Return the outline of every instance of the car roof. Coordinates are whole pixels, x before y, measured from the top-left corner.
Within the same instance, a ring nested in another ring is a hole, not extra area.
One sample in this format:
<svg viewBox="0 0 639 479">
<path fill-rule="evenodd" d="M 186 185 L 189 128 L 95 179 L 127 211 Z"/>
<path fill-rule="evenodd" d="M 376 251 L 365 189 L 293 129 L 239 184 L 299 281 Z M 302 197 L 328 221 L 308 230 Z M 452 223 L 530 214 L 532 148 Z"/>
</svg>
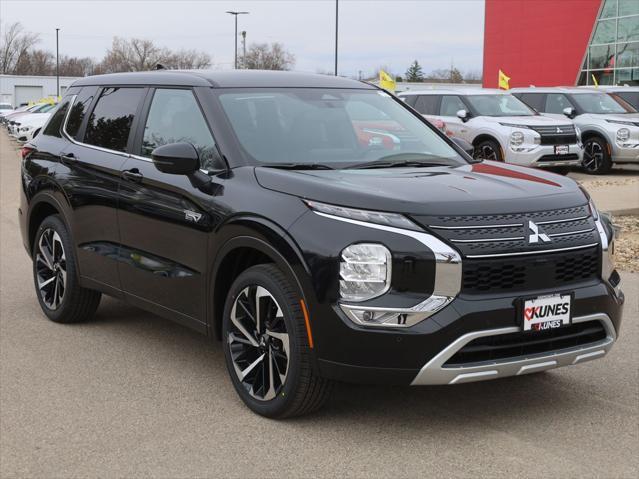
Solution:
<svg viewBox="0 0 639 479">
<path fill-rule="evenodd" d="M 484 95 L 507 94 L 509 93 L 506 91 L 497 89 L 460 87 L 461 88 L 436 88 L 420 90 L 412 90 L 399 93 L 398 96 L 425 95 L 460 95 L 464 96 L 469 95 Z"/>
<path fill-rule="evenodd" d="M 518 88 L 514 88 L 510 90 L 513 93 L 565 93 L 572 94 L 600 92 L 605 93 L 605 91 L 599 90 L 594 87 L 576 87 L 536 87 Z"/>
<path fill-rule="evenodd" d="M 244 70 L 224 71 L 201 70 L 159 70 L 155 71 L 119 73 L 91 76 L 74 81 L 73 86 L 102 85 L 144 85 L 201 86 L 219 88 L 276 87 L 376 89 L 375 86 L 359 81 L 337 76 L 286 71 Z"/>
</svg>

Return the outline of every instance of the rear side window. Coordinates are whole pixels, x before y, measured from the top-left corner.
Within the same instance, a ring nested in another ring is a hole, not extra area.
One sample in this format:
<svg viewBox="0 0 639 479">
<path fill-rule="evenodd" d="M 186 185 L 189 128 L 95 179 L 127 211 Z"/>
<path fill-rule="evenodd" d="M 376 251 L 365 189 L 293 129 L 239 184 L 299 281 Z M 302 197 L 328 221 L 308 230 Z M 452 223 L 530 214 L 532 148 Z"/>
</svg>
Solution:
<svg viewBox="0 0 639 479">
<path fill-rule="evenodd" d="M 175 89 L 157 89 L 154 95 L 146 123 L 141 150 L 141 156 L 150 157 L 153 150 L 159 146 L 171 143 L 184 142 L 192 144 L 199 153 L 201 168 L 211 170 L 220 166 L 220 160 L 213 137 L 191 90 Z"/>
<path fill-rule="evenodd" d="M 406 102 L 404 103 L 406 103 L 412 107 L 414 107 L 417 99 L 418 98 L 417 95 L 407 95 L 400 98 Z"/>
<path fill-rule="evenodd" d="M 70 99 L 66 98 L 59 104 L 56 110 L 52 115 L 49 121 L 43 131 L 42 134 L 49 136 L 57 137 L 61 137 L 61 129 L 63 122 L 68 110 Z"/>
<path fill-rule="evenodd" d="M 416 110 L 420 113 L 424 115 L 435 115 L 438 113 L 436 112 L 439 95 L 419 95 L 416 102 L 414 106 Z"/>
<path fill-rule="evenodd" d="M 554 114 L 563 114 L 563 111 L 565 108 L 572 107 L 572 105 L 568 99 L 564 94 L 548 93 L 546 99 L 544 112 Z"/>
<path fill-rule="evenodd" d="M 84 143 L 122 152 L 126 150 L 129 136 L 134 117 L 145 90 L 141 88 L 131 88 L 109 87 L 103 90 L 94 108 L 89 117 L 84 138 Z"/>
<path fill-rule="evenodd" d="M 442 97 L 441 107 L 440 109 L 441 111 L 440 116 L 456 116 L 458 111 L 468 109 L 459 97 L 454 95 L 447 95 Z"/>
<path fill-rule="evenodd" d="M 66 133 L 77 140 L 79 140 L 78 134 L 83 121 L 94 97 L 96 91 L 96 87 L 83 87 L 78 93 L 72 106 L 66 126 Z"/>
<path fill-rule="evenodd" d="M 516 94 L 514 95 L 529 106 L 540 112 L 544 112 L 544 106 L 543 102 L 544 96 L 543 94 L 536 94 L 524 93 L 522 94 Z"/>
</svg>

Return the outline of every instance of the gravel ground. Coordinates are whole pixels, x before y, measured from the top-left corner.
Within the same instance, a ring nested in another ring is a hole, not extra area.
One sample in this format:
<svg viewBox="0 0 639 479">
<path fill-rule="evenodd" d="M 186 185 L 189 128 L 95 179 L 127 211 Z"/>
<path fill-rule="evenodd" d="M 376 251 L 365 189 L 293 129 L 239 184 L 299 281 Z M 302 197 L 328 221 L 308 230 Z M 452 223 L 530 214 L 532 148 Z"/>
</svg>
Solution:
<svg viewBox="0 0 639 479">
<path fill-rule="evenodd" d="M 621 234 L 616 243 L 616 263 L 619 270 L 631 272 L 639 272 L 639 216 L 618 216 L 613 219 L 615 225 L 619 226 L 621 230 Z"/>
</svg>

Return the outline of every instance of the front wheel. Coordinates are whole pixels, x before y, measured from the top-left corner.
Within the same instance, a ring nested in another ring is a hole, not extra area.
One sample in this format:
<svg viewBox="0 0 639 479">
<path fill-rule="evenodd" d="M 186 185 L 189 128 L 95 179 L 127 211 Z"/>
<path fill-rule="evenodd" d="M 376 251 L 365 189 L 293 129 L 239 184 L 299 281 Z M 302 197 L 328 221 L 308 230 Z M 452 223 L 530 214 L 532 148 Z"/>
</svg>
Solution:
<svg viewBox="0 0 639 479">
<path fill-rule="evenodd" d="M 475 146 L 473 154 L 473 157 L 478 160 L 486 160 L 502 162 L 504 161 L 500 145 L 496 142 L 492 140 L 484 140 Z"/>
<path fill-rule="evenodd" d="M 606 174 L 612 169 L 612 161 L 608 149 L 608 144 L 602 139 L 598 137 L 591 137 L 584 142 L 584 152 L 582 165 L 586 172 L 590 174 Z"/>
<path fill-rule="evenodd" d="M 327 400 L 331 387 L 331 382 L 316 375 L 312 368 L 309 340 L 304 314 L 301 309 L 300 295 L 277 266 L 268 264 L 251 267 L 242 273 L 233 284 L 227 297 L 223 319 L 223 339 L 226 364 L 236 391 L 247 406 L 256 413 L 270 418 L 281 418 L 307 414 L 321 407 Z"/>
</svg>

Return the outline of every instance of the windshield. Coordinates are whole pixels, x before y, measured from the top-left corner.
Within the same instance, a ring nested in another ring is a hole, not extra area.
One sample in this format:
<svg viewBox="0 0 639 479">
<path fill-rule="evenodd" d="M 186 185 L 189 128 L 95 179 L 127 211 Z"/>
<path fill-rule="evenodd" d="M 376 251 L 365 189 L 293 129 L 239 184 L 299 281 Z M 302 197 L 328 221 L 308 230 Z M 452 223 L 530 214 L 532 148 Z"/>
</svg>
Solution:
<svg viewBox="0 0 639 479">
<path fill-rule="evenodd" d="M 421 159 L 448 165 L 466 164 L 465 160 L 443 139 L 411 112 L 384 92 L 376 90 L 346 89 L 288 88 L 273 89 L 265 88 L 249 90 L 229 90 L 219 94 L 221 105 L 248 160 L 254 164 L 325 167 L 342 168 L 380 160 L 389 161 L 405 161 L 403 154 L 409 154 L 417 161 Z"/>
<path fill-rule="evenodd" d="M 497 94 L 493 95 L 469 95 L 465 97 L 478 116 L 492 116 L 496 117 L 505 116 L 532 116 L 536 113 L 514 96 L 506 94 Z"/>
<path fill-rule="evenodd" d="M 600 93 L 594 92 L 592 93 L 581 93 L 573 94 L 572 98 L 577 105 L 586 113 L 599 114 L 623 114 L 631 112 L 635 112 L 629 106 L 625 107 L 623 106 L 606 93 Z"/>
</svg>

